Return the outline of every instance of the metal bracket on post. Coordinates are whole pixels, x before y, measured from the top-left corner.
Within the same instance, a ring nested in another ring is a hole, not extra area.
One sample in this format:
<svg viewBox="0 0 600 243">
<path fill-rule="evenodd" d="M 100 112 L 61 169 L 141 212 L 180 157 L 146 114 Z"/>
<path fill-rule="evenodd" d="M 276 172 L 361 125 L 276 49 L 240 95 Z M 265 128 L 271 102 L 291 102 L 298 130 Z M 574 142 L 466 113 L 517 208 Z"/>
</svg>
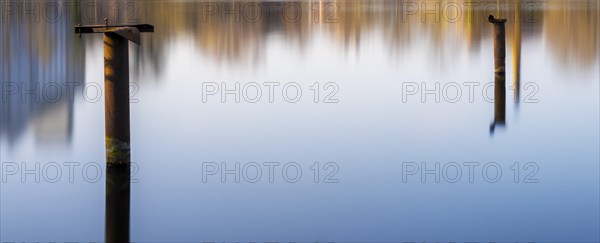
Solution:
<svg viewBox="0 0 600 243">
<path fill-rule="evenodd" d="M 98 33 L 115 33 L 126 39 L 131 41 L 139 45 L 141 44 L 140 37 L 140 33 L 145 32 L 154 32 L 154 26 L 148 24 L 126 25 L 108 25 L 107 19 L 105 25 L 93 25 L 81 26 L 79 25 L 75 26 L 75 33 L 81 35 L 79 34 Z"/>
</svg>

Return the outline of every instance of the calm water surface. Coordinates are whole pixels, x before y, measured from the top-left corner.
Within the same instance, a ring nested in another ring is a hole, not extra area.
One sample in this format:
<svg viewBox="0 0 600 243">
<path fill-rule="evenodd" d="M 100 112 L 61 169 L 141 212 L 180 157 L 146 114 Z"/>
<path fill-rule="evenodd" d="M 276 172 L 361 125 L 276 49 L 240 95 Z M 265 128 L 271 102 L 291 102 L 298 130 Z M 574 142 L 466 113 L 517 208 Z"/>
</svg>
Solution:
<svg viewBox="0 0 600 243">
<path fill-rule="evenodd" d="M 259 1 L 262 17 L 255 21 L 228 15 L 208 14 L 211 9 L 237 9 L 234 3 L 145 1 L 133 2 L 134 16 L 125 5 L 119 13 L 107 3 L 76 0 L 73 14 L 53 21 L 33 21 L 31 16 L 3 15 L 0 36 L 2 94 L 1 115 L 1 241 L 103 241 L 105 233 L 104 103 L 95 90 L 103 87 L 103 45 L 101 35 L 84 35 L 80 40 L 72 29 L 75 24 L 102 24 L 107 14 L 114 22 L 155 24 L 155 33 L 143 34 L 142 46 L 129 45 L 132 89 L 131 120 L 132 159 L 135 163 L 131 187 L 130 232 L 132 241 L 592 241 L 600 241 L 599 149 L 600 9 L 598 1 L 560 1 L 530 2 L 492 1 L 468 8 L 459 0 L 460 11 L 436 20 L 436 16 L 416 10 L 422 2 L 380 1 L 294 2 L 303 11 L 297 22 L 284 19 L 292 10 L 281 10 L 291 2 L 273 2 L 270 11 Z M 494 81 L 492 25 L 486 20 L 489 13 L 510 19 L 506 27 L 507 59 L 505 125 L 494 125 L 496 112 L 492 98 Z M 237 103 L 233 94 L 206 95 L 207 89 L 222 85 L 233 90 L 237 82 L 245 95 Z M 242 172 L 238 183 L 234 174 L 207 175 L 207 168 L 234 170 L 237 162 Z M 283 86 L 293 84 L 303 92 L 295 104 L 284 99 L 295 97 L 292 87 L 289 98 L 282 95 Z M 285 178 L 281 169 L 293 162 L 303 170 L 296 184 L 285 180 L 296 176 L 294 166 Z M 435 93 L 407 95 L 407 88 L 434 90 L 438 84 L 438 103 Z M 86 3 L 103 8 L 101 15 L 84 14 Z M 434 170 L 439 162 L 439 174 L 425 173 L 423 183 L 420 170 Z M 269 180 L 268 162 L 279 162 Z M 263 88 L 259 101 L 252 103 L 258 92 L 252 82 Z M 269 102 L 269 82 L 274 82 L 273 102 Z M 262 173 L 253 184 L 257 169 L 252 162 L 262 166 Z M 478 163 L 471 175 L 465 164 L 471 162 Z M 39 101 L 25 91 L 37 88 Z M 62 87 L 57 100 L 52 100 L 56 93 L 53 84 Z M 314 162 L 320 163 L 316 183 Z M 316 103 L 314 82 L 319 83 Z M 8 2 L 1 9 L 6 13 Z"/>
</svg>

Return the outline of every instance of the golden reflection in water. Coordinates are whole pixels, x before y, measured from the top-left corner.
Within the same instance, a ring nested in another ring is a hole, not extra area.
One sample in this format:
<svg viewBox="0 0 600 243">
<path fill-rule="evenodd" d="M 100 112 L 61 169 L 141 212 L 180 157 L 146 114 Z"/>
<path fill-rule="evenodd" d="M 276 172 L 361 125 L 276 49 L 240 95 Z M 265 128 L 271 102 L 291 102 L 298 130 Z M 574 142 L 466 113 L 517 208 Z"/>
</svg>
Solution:
<svg viewBox="0 0 600 243">
<path fill-rule="evenodd" d="M 543 24 L 544 36 L 549 48 L 548 51 L 556 56 L 555 60 L 558 60 L 561 66 L 565 66 L 583 68 L 597 68 L 597 60 L 599 55 L 600 13 L 600 1 L 549 1 L 544 3 L 547 9 L 543 12 L 544 16 Z"/>
<path fill-rule="evenodd" d="M 549 52 L 562 61 L 588 68 L 598 57 L 598 3 L 593 1 L 572 2 L 554 1 L 539 2 L 527 1 L 502 1 L 484 2 L 474 7 L 469 1 L 350 1 L 295 2 L 303 10 L 298 22 L 286 21 L 281 17 L 282 7 L 266 8 L 258 2 L 262 16 L 257 22 L 244 21 L 243 14 L 238 23 L 232 15 L 224 17 L 220 14 L 204 14 L 208 8 L 216 4 L 221 9 L 240 9 L 246 6 L 238 1 L 171 2 L 165 1 L 140 1 L 140 22 L 156 24 L 157 33 L 145 43 L 150 47 L 142 47 L 143 51 L 160 62 L 166 43 L 179 36 L 190 36 L 199 50 L 217 62 L 231 62 L 253 64 L 264 57 L 265 46 L 268 42 L 271 35 L 282 37 L 291 47 L 296 46 L 301 50 L 305 49 L 311 37 L 316 33 L 325 33 L 329 39 L 347 52 L 354 52 L 360 49 L 362 37 L 378 37 L 391 57 L 401 55 L 415 43 L 429 41 L 431 59 L 447 66 L 452 57 L 458 55 L 462 51 L 478 52 L 483 41 L 491 34 L 486 24 L 488 14 L 493 13 L 509 19 L 507 28 L 514 28 L 519 36 L 514 38 L 521 39 L 520 33 L 524 30 L 526 39 L 543 35 L 550 47 Z M 437 2 L 441 8 L 448 4 L 455 4 L 459 6 L 460 14 L 452 12 L 437 16 L 423 12 L 423 8 L 435 8 Z M 327 3 L 335 5 L 334 23 L 323 21 L 332 10 Z M 270 2 L 284 7 L 289 2 Z M 461 16 L 456 20 L 450 19 L 455 15 Z M 277 16 L 270 19 L 265 16 Z"/>
<path fill-rule="evenodd" d="M 272 38 L 279 38 L 291 49 L 299 50 L 300 55 L 306 51 L 316 34 L 322 35 L 346 53 L 359 53 L 365 39 L 378 41 L 378 48 L 384 49 L 391 59 L 404 58 L 409 51 L 418 47 L 431 63 L 433 73 L 446 66 L 452 66 L 454 58 L 467 52 L 477 54 L 481 51 L 482 43 L 489 42 L 491 33 L 487 20 L 487 14 L 500 12 L 500 16 L 509 19 L 506 28 L 512 57 L 508 65 L 513 67 L 512 81 L 516 102 L 520 95 L 519 90 L 521 66 L 521 42 L 532 40 L 541 45 L 545 43 L 550 58 L 557 61 L 561 69 L 596 69 L 600 53 L 600 9 L 598 1 L 494 1 L 480 2 L 476 7 L 472 1 L 379 1 L 365 0 L 333 1 L 267 2 L 274 5 L 297 4 L 303 11 L 298 21 L 285 21 L 282 17 L 282 7 L 265 8 L 263 2 L 252 2 L 259 5 L 262 17 L 255 21 L 233 21 L 231 16 L 224 18 L 219 14 L 202 14 L 212 5 L 233 9 L 249 2 L 212 0 L 205 1 L 136 1 L 137 23 L 155 24 L 156 32 L 150 36 L 144 34 L 141 47 L 132 47 L 132 74 L 136 75 L 142 70 L 159 74 L 164 71 L 166 57 L 175 40 L 185 37 L 196 47 L 189 54 L 205 56 L 215 63 L 230 63 L 236 66 L 255 65 L 264 59 L 266 50 Z M 96 43 L 90 38 L 78 39 L 72 30 L 75 23 L 93 24 L 81 16 L 86 3 L 98 4 L 104 16 L 94 16 L 95 24 L 101 24 L 104 17 L 110 17 L 112 24 L 123 18 L 125 14 L 110 7 L 115 1 L 80 0 L 76 2 L 74 14 L 60 18 L 58 22 L 45 22 L 19 21 L 19 16 L 4 16 L 0 29 L 1 53 L 0 76 L 2 82 L 47 83 L 84 82 L 86 50 Z M 57 104 L 49 102 L 38 102 L 33 105 L 9 99 L 2 103 L 1 127 L 3 136 L 13 141 L 24 132 L 29 120 L 66 120 L 69 125 L 72 115 L 72 104 Z M 440 5 L 455 4 L 459 5 L 460 17 L 455 21 L 447 17 L 438 18 L 423 11 L 423 6 L 430 8 Z M 65 134 L 70 134 L 71 125 L 56 127 L 38 127 L 43 134 L 37 141 L 69 141 L 70 135 L 63 136 L 49 131 L 63 130 Z M 43 115 L 54 109 L 60 112 L 50 112 L 61 116 Z M 22 1 L 4 1 L 2 6 Z M 35 127 L 48 122 L 34 122 Z M 50 1 L 38 0 L 43 4 Z"/>
<path fill-rule="evenodd" d="M 599 55 L 598 38 L 600 9 L 597 1 L 476 1 L 448 1 L 374 1 L 370 0 L 328 1 L 305 1 L 295 2 L 269 1 L 268 3 L 277 7 L 265 7 L 266 2 L 211 1 L 136 1 L 136 22 L 154 24 L 157 32 L 150 37 L 144 35 L 143 44 L 132 58 L 151 66 L 147 69 L 160 73 L 165 65 L 160 65 L 172 41 L 181 37 L 190 37 L 200 52 L 216 62 L 232 62 L 253 65 L 264 58 L 266 46 L 272 36 L 283 38 L 286 44 L 301 51 L 305 50 L 314 34 L 323 33 L 333 42 L 348 52 L 360 50 L 362 38 L 369 37 L 380 41 L 391 57 L 401 56 L 418 43 L 428 43 L 430 59 L 443 65 L 450 65 L 453 57 L 464 51 L 479 52 L 482 43 L 491 34 L 486 25 L 487 15 L 494 13 L 509 19 L 507 28 L 517 28 L 512 24 L 519 23 L 524 40 L 542 35 L 549 47 L 548 51 L 556 57 L 562 64 L 588 68 L 597 60 Z M 63 32 L 56 32 L 55 28 L 62 28 L 62 24 L 27 23 L 19 25 L 19 30 L 13 31 L 27 32 L 27 39 L 36 50 L 35 59 L 47 60 L 62 42 L 73 37 L 72 32 L 62 38 Z M 68 21 L 62 21 L 71 25 L 78 23 L 92 24 L 80 15 L 87 3 L 98 4 L 104 16 L 94 16 L 95 24 L 101 24 L 103 17 L 118 18 L 114 21 L 124 20 L 125 11 L 117 11 L 111 7 L 114 0 L 100 2 L 89 0 L 77 1 L 76 14 Z M 16 57 L 9 52 L 13 43 L 9 38 L 14 28 L 2 28 L 3 70 L 13 70 L 3 66 L 11 64 Z M 247 11 L 236 21 L 234 15 L 210 14 L 205 13 L 212 7 L 216 6 L 221 9 L 243 9 L 251 4 L 258 6 Z M 282 16 L 283 7 L 294 3 L 302 9 L 301 16 L 298 21 L 286 21 Z M 453 7 L 434 15 L 424 10 L 437 7 L 443 9 L 447 6 L 458 6 L 456 14 Z M 246 17 L 260 11 L 261 17 L 256 21 L 249 21 Z M 3 22 L 3 26 L 16 24 Z"/>
<path fill-rule="evenodd" d="M 514 94 L 514 103 L 518 106 L 520 99 L 520 79 L 521 57 L 521 21 L 516 21 L 513 25 L 514 27 L 512 41 L 512 57 L 513 77 L 513 81 L 512 86 Z M 521 8 L 517 8 L 515 11 L 515 19 L 521 19 Z M 520 0 L 516 0 L 515 2 L 518 7 L 520 4 Z"/>
</svg>

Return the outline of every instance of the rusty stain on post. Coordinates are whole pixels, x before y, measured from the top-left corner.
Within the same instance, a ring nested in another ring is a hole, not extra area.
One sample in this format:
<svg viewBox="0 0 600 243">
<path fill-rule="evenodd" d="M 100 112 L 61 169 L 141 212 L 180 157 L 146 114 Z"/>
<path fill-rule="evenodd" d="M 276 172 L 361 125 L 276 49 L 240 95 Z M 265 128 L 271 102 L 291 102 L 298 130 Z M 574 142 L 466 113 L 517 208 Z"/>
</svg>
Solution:
<svg viewBox="0 0 600 243">
<path fill-rule="evenodd" d="M 506 19 L 495 19 L 491 14 L 488 19 L 494 26 L 494 77 L 494 120 L 490 127 L 490 133 L 494 132 L 496 126 L 505 126 L 506 101 L 506 75 L 505 60 L 506 56 L 505 45 L 505 27 Z"/>
</svg>

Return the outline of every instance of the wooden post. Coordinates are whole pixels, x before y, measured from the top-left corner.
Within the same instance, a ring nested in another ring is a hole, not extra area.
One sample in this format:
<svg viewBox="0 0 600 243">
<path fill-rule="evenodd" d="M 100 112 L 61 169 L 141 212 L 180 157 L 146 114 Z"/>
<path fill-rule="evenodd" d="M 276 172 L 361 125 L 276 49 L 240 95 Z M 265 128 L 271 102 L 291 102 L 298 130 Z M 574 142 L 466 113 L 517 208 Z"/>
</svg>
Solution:
<svg viewBox="0 0 600 243">
<path fill-rule="evenodd" d="M 490 132 L 493 133 L 496 126 L 505 126 L 506 101 L 506 94 L 505 69 L 506 71 L 505 64 L 506 53 L 505 46 L 505 27 L 506 19 L 495 19 L 491 14 L 488 19 L 494 26 L 494 72 L 495 76 L 494 93 L 494 120 L 490 128 Z"/>
<path fill-rule="evenodd" d="M 75 28 L 76 34 L 91 33 L 104 33 L 105 85 L 105 120 L 106 158 L 107 166 L 130 166 L 130 124 L 129 101 L 129 89 L 128 40 L 137 44 L 141 43 L 140 32 L 154 32 L 154 26 L 145 24 L 139 25 L 118 25 L 108 26 L 108 19 L 105 19 L 106 25 L 76 26 Z"/>
<path fill-rule="evenodd" d="M 131 169 L 130 152 L 129 73 L 129 65 L 128 50 L 129 40 L 139 45 L 141 41 L 140 32 L 153 32 L 155 28 L 151 25 L 121 25 L 109 26 L 106 18 L 106 25 L 76 26 L 74 31 L 78 34 L 91 33 L 103 33 L 104 37 L 105 111 L 106 156 L 107 170 L 106 188 L 105 237 L 105 242 L 129 242 L 130 207 L 130 173 Z"/>
<path fill-rule="evenodd" d="M 106 161 L 108 166 L 116 166 L 121 165 L 126 166 L 130 166 L 130 122 L 129 91 L 128 40 L 118 34 L 109 32 L 104 34 L 104 43 L 105 103 L 105 117 Z"/>
<path fill-rule="evenodd" d="M 508 21 L 505 19 L 495 19 L 491 14 L 488 19 L 494 26 L 494 57 L 495 73 L 505 73 L 505 59 L 506 55 L 505 46 L 505 23 Z"/>
</svg>

